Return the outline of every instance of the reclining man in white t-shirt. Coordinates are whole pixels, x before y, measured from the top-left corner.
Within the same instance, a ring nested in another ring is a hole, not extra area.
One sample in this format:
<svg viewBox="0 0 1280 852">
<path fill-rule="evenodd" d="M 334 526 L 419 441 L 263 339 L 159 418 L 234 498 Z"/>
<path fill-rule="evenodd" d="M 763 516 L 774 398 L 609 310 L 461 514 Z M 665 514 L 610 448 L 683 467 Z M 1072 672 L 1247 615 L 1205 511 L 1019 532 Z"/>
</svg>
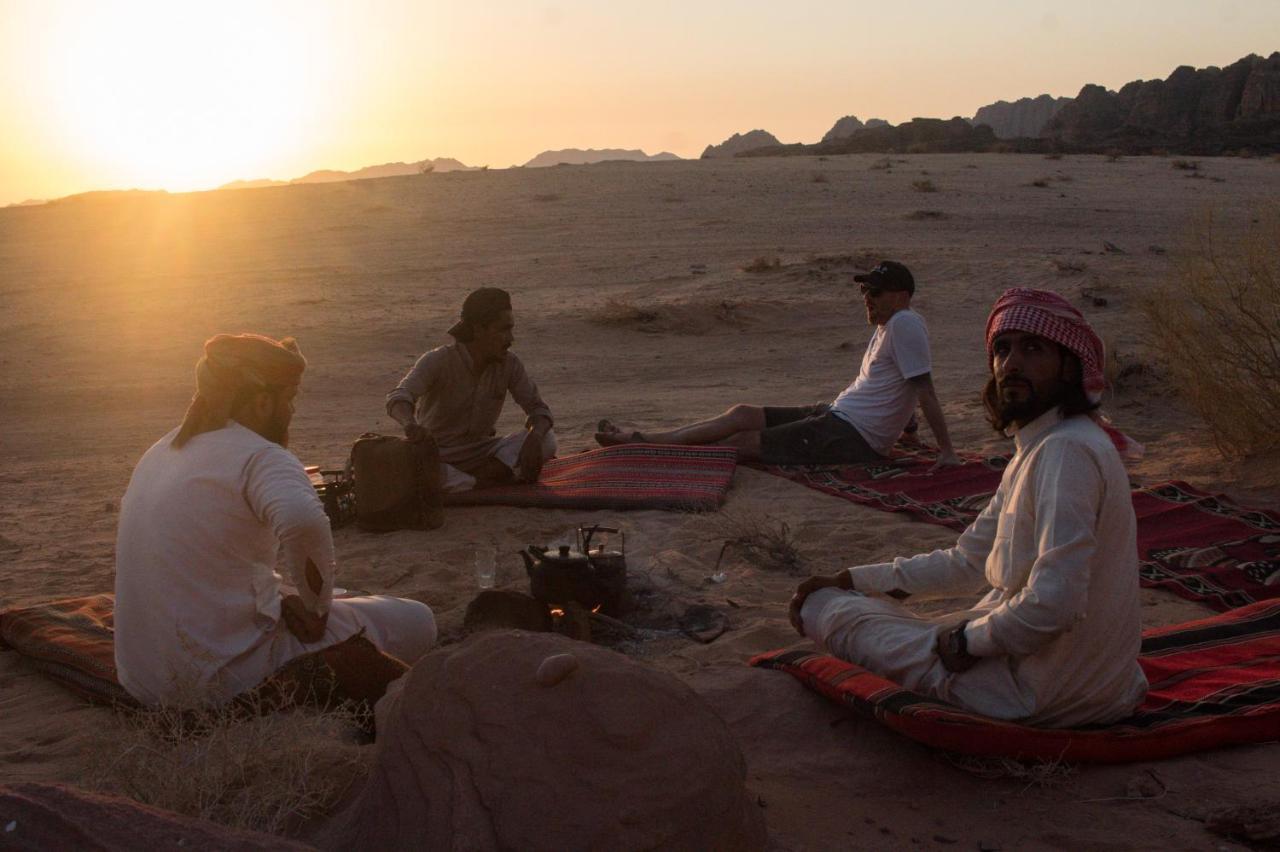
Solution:
<svg viewBox="0 0 1280 852">
<path fill-rule="evenodd" d="M 907 426 L 918 403 L 940 447 L 937 467 L 959 464 L 932 381 L 928 332 L 923 318 L 909 307 L 915 287 L 913 276 L 903 264 L 884 260 L 870 272 L 853 277 L 861 287 L 868 322 L 876 327 L 865 352 L 857 378 L 831 403 L 784 407 L 737 404 L 715 418 L 663 432 L 624 431 L 603 419 L 594 438 L 603 446 L 640 442 L 683 445 L 716 444 L 737 447 L 740 458 L 774 464 L 840 464 L 874 462 L 884 458 Z"/>
</svg>

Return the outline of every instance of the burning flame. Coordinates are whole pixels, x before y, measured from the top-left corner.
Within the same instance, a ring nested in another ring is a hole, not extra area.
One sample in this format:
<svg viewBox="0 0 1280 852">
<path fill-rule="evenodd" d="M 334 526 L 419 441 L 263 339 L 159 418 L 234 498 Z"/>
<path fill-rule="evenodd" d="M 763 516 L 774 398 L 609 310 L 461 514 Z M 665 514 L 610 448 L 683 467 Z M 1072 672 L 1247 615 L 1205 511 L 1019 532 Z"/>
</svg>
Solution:
<svg viewBox="0 0 1280 852">
<path fill-rule="evenodd" d="M 597 613 L 601 610 L 602 604 L 597 604 L 596 606 L 592 608 L 591 612 L 593 613 Z"/>
<path fill-rule="evenodd" d="M 556 618 L 563 617 L 565 613 L 564 609 L 558 607 L 554 607 L 550 609 L 551 615 Z"/>
</svg>

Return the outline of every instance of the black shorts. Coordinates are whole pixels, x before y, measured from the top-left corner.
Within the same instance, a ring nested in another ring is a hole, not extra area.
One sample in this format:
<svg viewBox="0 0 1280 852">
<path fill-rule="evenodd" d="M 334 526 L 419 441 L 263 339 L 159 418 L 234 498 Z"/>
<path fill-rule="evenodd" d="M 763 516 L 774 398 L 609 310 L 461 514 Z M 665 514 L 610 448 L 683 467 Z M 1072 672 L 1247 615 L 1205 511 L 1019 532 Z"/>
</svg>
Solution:
<svg viewBox="0 0 1280 852">
<path fill-rule="evenodd" d="M 820 403 L 815 405 L 784 407 L 764 407 L 766 428 L 760 433 L 761 449 L 761 461 L 767 464 L 852 464 L 879 461 L 885 457 L 872 449 L 856 428 L 830 410 L 830 404 Z"/>
</svg>

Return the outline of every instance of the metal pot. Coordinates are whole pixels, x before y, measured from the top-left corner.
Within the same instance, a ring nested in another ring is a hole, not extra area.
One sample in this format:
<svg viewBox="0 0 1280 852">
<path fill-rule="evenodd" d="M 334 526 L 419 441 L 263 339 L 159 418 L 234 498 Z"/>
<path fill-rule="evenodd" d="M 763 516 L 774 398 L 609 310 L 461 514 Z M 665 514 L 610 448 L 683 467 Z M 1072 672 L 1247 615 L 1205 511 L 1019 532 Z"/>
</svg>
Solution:
<svg viewBox="0 0 1280 852">
<path fill-rule="evenodd" d="M 616 616 L 625 608 L 626 586 L 625 536 L 617 529 L 595 525 L 577 530 L 578 548 L 563 545 L 554 551 L 544 547 L 530 546 L 520 553 L 525 562 L 533 596 L 550 605 L 564 604 L 573 601 L 588 609 L 601 609 L 605 614 Z M 622 535 L 622 551 L 606 550 L 604 544 L 598 543 L 601 533 Z M 593 538 L 598 542 L 592 547 Z"/>
</svg>

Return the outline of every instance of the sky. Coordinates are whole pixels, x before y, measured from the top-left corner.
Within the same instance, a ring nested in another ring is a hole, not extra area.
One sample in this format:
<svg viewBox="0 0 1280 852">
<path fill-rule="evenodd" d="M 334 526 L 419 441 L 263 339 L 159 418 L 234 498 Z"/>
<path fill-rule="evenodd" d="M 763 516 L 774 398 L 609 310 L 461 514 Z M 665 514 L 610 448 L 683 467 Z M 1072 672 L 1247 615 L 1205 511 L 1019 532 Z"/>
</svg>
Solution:
<svg viewBox="0 0 1280 852">
<path fill-rule="evenodd" d="M 1177 65 L 1223 66 L 1251 53 L 1267 55 L 1280 48 L 1280 0 L 1020 0 L 904 0 L 876 3 L 845 0 L 646 0 L 642 3 L 388 0 L 278 0 L 0 0 L 0 205 L 100 189 L 208 189 L 236 179 L 289 179 L 322 168 L 350 170 L 379 163 L 442 157 L 498 168 L 521 164 L 545 149 L 636 148 L 693 157 L 736 132 L 765 128 L 784 142 L 816 142 L 840 116 L 877 117 L 896 123 L 918 117 L 971 116 L 984 104 L 1038 95 L 1073 96 L 1088 82 L 1116 89 L 1134 79 L 1165 78 Z"/>
</svg>

